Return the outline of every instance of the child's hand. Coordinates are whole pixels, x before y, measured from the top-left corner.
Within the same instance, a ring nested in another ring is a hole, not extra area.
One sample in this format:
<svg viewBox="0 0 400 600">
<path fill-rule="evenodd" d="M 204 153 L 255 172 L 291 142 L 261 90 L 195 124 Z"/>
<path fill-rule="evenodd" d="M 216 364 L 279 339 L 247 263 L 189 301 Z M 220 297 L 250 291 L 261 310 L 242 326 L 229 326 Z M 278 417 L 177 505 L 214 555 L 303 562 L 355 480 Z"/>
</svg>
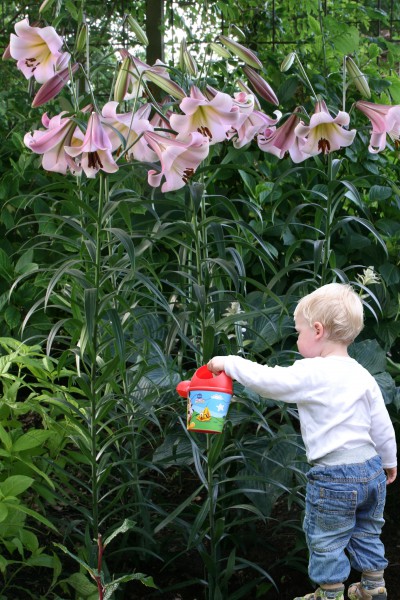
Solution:
<svg viewBox="0 0 400 600">
<path fill-rule="evenodd" d="M 222 356 L 216 356 L 211 359 L 207 364 L 208 370 L 212 372 L 214 375 L 218 375 L 221 371 L 224 371 L 225 361 L 226 357 Z"/>
<path fill-rule="evenodd" d="M 394 482 L 396 478 L 397 474 L 397 467 L 392 467 L 394 468 L 388 468 L 384 469 L 386 473 L 387 477 L 387 485 L 388 485 Z"/>
</svg>

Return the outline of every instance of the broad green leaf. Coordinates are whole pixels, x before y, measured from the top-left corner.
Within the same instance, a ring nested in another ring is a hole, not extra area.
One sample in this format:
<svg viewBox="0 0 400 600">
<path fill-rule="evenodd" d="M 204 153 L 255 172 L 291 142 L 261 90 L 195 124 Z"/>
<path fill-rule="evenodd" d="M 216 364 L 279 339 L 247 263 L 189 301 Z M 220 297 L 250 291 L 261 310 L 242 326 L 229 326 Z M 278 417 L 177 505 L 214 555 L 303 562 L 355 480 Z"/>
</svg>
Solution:
<svg viewBox="0 0 400 600">
<path fill-rule="evenodd" d="M 20 437 L 13 443 L 12 450 L 14 452 L 21 452 L 30 449 L 36 448 L 43 445 L 43 444 L 49 437 L 53 435 L 51 431 L 36 429 L 32 429 L 27 432 Z"/>
<path fill-rule="evenodd" d="M 335 48 L 340 54 L 345 55 L 353 54 L 358 51 L 360 37 L 358 29 L 356 27 L 347 25 L 346 30 L 337 36 L 333 37 L 332 41 Z"/>
<path fill-rule="evenodd" d="M 81 597 L 85 599 L 89 598 L 92 594 L 98 593 L 96 584 L 91 580 L 83 573 L 74 573 L 68 577 L 67 581 L 79 595 Z"/>
<path fill-rule="evenodd" d="M 371 202 L 378 201 L 383 201 L 388 199 L 393 195 L 393 191 L 391 187 L 387 186 L 374 185 L 370 188 L 369 193 L 369 199 Z"/>
<path fill-rule="evenodd" d="M 20 495 L 30 487 L 31 487 L 35 479 L 22 475 L 12 475 L 0 483 L 0 490 L 4 497 L 14 497 Z"/>
</svg>

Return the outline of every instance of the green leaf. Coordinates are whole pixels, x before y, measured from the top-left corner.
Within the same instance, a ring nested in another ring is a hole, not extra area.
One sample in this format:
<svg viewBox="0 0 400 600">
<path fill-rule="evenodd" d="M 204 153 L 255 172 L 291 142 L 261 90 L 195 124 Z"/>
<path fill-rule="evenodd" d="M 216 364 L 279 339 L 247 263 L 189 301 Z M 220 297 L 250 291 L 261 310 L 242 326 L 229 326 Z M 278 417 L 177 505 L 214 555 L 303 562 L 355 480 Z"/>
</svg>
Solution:
<svg viewBox="0 0 400 600">
<path fill-rule="evenodd" d="M 34 480 L 33 478 L 22 475 L 12 475 L 2 482 L 0 484 L 0 490 L 4 497 L 13 497 L 17 496 L 21 494 L 33 484 Z"/>
<path fill-rule="evenodd" d="M 76 561 L 89 573 L 93 576 L 97 575 L 96 574 L 95 570 L 79 557 L 68 550 L 64 545 L 57 543 L 54 542 L 54 546 L 58 547 L 59 548 L 65 553 L 75 560 Z"/>
<path fill-rule="evenodd" d="M 202 484 L 189 496 L 180 504 L 176 507 L 174 511 L 173 511 L 155 527 L 154 532 L 156 534 L 164 528 L 170 523 L 175 520 L 175 519 L 187 506 L 191 504 L 195 497 L 197 497 L 203 489 L 204 485 Z"/>
<path fill-rule="evenodd" d="M 6 308 L 6 309 L 3 314 L 4 314 L 4 319 L 10 329 L 15 329 L 21 322 L 21 316 L 20 312 L 15 306 L 11 305 Z"/>
<path fill-rule="evenodd" d="M 14 510 L 30 516 L 37 520 L 46 526 L 53 531 L 57 531 L 56 527 L 47 519 L 41 515 L 36 511 L 32 510 L 21 504 L 16 504 L 3 501 L 10 510 Z"/>
<path fill-rule="evenodd" d="M 42 445 L 49 437 L 53 435 L 52 432 L 44 430 L 37 429 L 35 430 L 31 430 L 24 434 L 20 437 L 13 443 L 12 450 L 14 452 L 21 452 L 25 450 L 36 448 Z"/>
<path fill-rule="evenodd" d="M 12 447 L 12 441 L 11 437 L 1 424 L 0 425 L 0 440 L 3 444 L 7 451 L 10 452 Z M 4 374 L 5 370 L 0 368 L 0 369 L 0 373 Z M 1 363 L 1 358 L 0 360 L 0 365 Z"/>
<path fill-rule="evenodd" d="M 346 25 L 346 30 L 341 33 L 333 38 L 333 44 L 335 48 L 340 54 L 345 55 L 356 53 L 359 47 L 359 42 L 360 38 L 358 29 L 355 27 Z"/>
<path fill-rule="evenodd" d="M 8 516 L 9 513 L 7 507 L 4 505 L 0 499 L 0 523 L 6 520 Z"/>
<path fill-rule="evenodd" d="M 393 195 L 393 191 L 391 187 L 387 186 L 373 185 L 369 191 L 369 200 L 372 202 L 379 201 L 383 201 L 389 199 Z"/>
<path fill-rule="evenodd" d="M 87 576 L 83 573 L 74 573 L 66 580 L 77 593 L 81 597 L 85 599 L 89 598 L 93 594 L 97 593 L 97 585 L 90 581 Z"/>
<path fill-rule="evenodd" d="M 119 527 L 115 530 L 103 541 L 104 547 L 108 545 L 115 537 L 122 533 L 124 533 L 129 530 L 134 528 L 136 524 L 136 522 L 129 519 L 125 519 L 121 526 Z"/>
<path fill-rule="evenodd" d="M 365 340 L 365 341 L 354 343 L 349 348 L 349 354 L 363 366 L 373 375 L 386 371 L 386 352 L 381 348 L 376 340 Z"/>
<path fill-rule="evenodd" d="M 316 18 L 309 14 L 308 17 L 308 22 L 310 29 L 311 32 L 317 35 L 321 35 L 321 27 L 320 23 Z"/>
</svg>

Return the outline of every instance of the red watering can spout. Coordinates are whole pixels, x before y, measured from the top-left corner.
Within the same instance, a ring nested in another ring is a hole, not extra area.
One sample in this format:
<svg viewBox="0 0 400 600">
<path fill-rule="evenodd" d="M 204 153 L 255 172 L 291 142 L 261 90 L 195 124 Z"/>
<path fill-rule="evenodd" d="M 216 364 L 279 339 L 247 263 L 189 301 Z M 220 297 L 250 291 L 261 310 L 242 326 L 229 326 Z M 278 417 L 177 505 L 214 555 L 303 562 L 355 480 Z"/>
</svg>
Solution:
<svg viewBox="0 0 400 600">
<path fill-rule="evenodd" d="M 184 380 L 186 381 L 182 381 L 177 385 L 176 389 L 178 393 L 181 397 L 187 398 L 188 396 L 190 386 L 191 382 L 190 380 Z"/>
</svg>

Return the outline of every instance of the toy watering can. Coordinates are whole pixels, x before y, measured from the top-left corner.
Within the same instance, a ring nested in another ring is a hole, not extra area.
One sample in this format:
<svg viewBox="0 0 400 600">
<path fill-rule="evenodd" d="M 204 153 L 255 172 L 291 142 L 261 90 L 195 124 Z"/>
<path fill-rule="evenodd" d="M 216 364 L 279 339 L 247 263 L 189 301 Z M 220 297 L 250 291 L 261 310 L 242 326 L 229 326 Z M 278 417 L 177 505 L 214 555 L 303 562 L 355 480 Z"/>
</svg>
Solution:
<svg viewBox="0 0 400 600">
<path fill-rule="evenodd" d="M 196 371 L 191 380 L 186 380 L 179 383 L 176 389 L 178 393 L 181 397 L 187 398 L 187 429 L 192 432 L 215 433 L 221 433 L 228 410 L 233 390 L 233 383 L 231 378 L 222 371 L 217 377 L 211 373 L 206 366 L 202 366 Z"/>
</svg>

